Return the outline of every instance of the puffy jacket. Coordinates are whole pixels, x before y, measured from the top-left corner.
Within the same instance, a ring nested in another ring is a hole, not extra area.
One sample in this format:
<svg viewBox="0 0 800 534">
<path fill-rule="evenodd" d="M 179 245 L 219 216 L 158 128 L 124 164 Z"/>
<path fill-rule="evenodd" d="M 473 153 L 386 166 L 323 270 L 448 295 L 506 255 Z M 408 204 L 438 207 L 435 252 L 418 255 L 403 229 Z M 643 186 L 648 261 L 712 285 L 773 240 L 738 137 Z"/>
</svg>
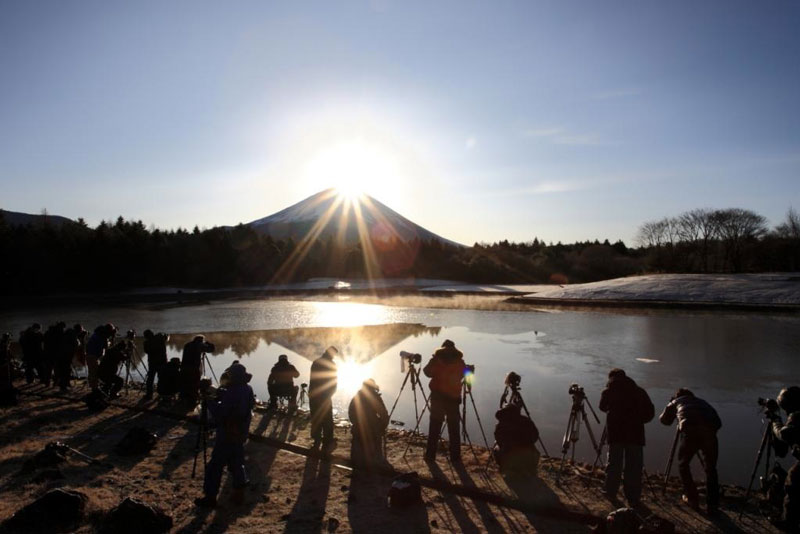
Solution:
<svg viewBox="0 0 800 534">
<path fill-rule="evenodd" d="M 709 403 L 704 400 L 691 395 L 685 395 L 672 400 L 665 408 L 659 419 L 664 425 L 671 425 L 677 416 L 679 430 L 686 433 L 690 432 L 695 428 L 710 428 L 717 432 L 721 427 L 722 423 L 716 411 Z"/>
<path fill-rule="evenodd" d="M 330 399 L 336 391 L 337 387 L 337 366 L 333 359 L 324 355 L 312 362 L 310 373 L 309 388 L 309 401 L 313 404 L 317 404 Z"/>
<path fill-rule="evenodd" d="M 652 420 L 654 416 L 654 406 L 645 390 L 638 386 L 629 376 L 612 377 L 602 393 L 599 405 L 600 410 L 607 413 L 607 428 L 609 445 L 619 443 L 645 446 L 645 439 L 644 424 Z"/>
<path fill-rule="evenodd" d="M 255 399 L 252 388 L 246 384 L 239 384 L 223 389 L 218 401 L 208 402 L 208 409 L 217 422 L 217 440 L 232 443 L 244 443 L 248 436 Z"/>
<path fill-rule="evenodd" d="M 462 383 L 466 367 L 463 358 L 463 353 L 454 347 L 442 347 L 437 349 L 433 356 L 423 369 L 424 374 L 431 379 L 429 387 L 432 392 L 440 393 L 448 398 L 455 400 L 460 400 Z"/>
</svg>

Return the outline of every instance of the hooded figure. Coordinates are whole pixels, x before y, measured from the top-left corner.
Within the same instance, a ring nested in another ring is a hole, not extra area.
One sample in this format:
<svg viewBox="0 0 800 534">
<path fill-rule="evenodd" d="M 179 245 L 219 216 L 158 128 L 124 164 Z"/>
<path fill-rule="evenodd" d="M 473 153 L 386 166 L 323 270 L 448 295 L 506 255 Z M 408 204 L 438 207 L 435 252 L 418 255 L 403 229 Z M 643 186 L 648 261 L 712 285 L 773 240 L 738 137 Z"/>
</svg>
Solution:
<svg viewBox="0 0 800 534">
<path fill-rule="evenodd" d="M 336 348 L 331 346 L 324 352 L 322 356 L 313 362 L 310 370 L 309 391 L 309 400 L 311 419 L 310 425 L 311 429 L 311 436 L 314 441 L 314 447 L 318 447 L 320 443 L 327 448 L 334 444 L 334 432 L 332 406 L 332 398 L 337 388 L 337 367 L 332 358 L 339 352 Z"/>
<path fill-rule="evenodd" d="M 389 416 L 385 405 L 381 397 L 378 385 L 371 378 L 364 381 L 361 388 L 352 399 L 349 405 L 348 413 L 352 426 L 353 435 L 351 457 L 354 461 L 366 464 L 378 463 L 383 460 L 382 438 L 389 422 Z"/>
<path fill-rule="evenodd" d="M 456 348 L 454 342 L 448 339 L 436 351 L 423 369 L 424 374 L 431 379 L 429 386 L 431 391 L 430 398 L 430 421 L 425 460 L 434 461 L 443 423 L 446 419 L 448 430 L 450 457 L 451 462 L 457 463 L 461 460 L 459 406 L 461 399 L 462 382 L 467 368 L 464 362 L 462 352 Z"/>
<path fill-rule="evenodd" d="M 644 424 L 652 420 L 654 416 L 654 407 L 646 391 L 640 387 L 619 368 L 610 370 L 608 383 L 601 395 L 599 409 L 607 414 L 606 426 L 609 446 L 605 485 L 606 496 L 614 501 L 622 478 L 624 481 L 624 493 L 629 504 L 633 506 L 639 503 L 642 489 L 641 483 L 643 464 L 643 448 L 645 444 Z"/>
<path fill-rule="evenodd" d="M 248 483 L 244 463 L 244 445 L 247 439 L 255 400 L 253 389 L 247 384 L 252 377 L 240 363 L 227 368 L 228 380 L 226 387 L 222 389 L 218 399 L 207 401 L 207 408 L 217 422 L 216 438 L 210 461 L 206 466 L 203 490 L 204 496 L 195 500 L 196 505 L 206 507 L 215 507 L 221 481 L 222 473 L 226 465 L 233 479 L 233 489 L 232 500 L 237 504 L 243 503 L 243 488 Z"/>
<path fill-rule="evenodd" d="M 211 343 L 206 341 L 204 335 L 198 335 L 190 342 L 185 344 L 183 350 L 181 366 L 181 381 L 182 385 L 181 396 L 182 400 L 192 405 L 196 404 L 199 394 L 200 381 L 202 377 L 205 353 L 215 351 L 215 346 Z"/>
<path fill-rule="evenodd" d="M 507 475 L 530 476 L 537 476 L 540 454 L 534 445 L 539 437 L 539 431 L 531 419 L 521 413 L 521 406 L 517 404 L 508 404 L 496 412 L 495 416 L 498 422 L 495 428 L 495 445 L 493 452 L 502 473 Z"/>
</svg>

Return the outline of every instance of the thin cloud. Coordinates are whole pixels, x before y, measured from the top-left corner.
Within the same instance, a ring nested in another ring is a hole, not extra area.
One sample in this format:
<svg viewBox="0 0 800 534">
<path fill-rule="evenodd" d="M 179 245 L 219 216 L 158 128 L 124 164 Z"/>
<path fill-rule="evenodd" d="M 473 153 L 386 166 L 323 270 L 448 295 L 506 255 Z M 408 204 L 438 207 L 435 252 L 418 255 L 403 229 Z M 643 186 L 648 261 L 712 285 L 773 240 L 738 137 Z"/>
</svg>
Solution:
<svg viewBox="0 0 800 534">
<path fill-rule="evenodd" d="M 557 127 L 553 128 L 544 128 L 528 129 L 523 131 L 523 136 L 525 137 L 542 139 L 558 145 L 583 146 L 598 146 L 612 144 L 593 134 L 572 132 L 562 128 Z"/>
<path fill-rule="evenodd" d="M 620 88 L 618 89 L 610 90 L 594 94 L 592 98 L 596 100 L 602 100 L 622 98 L 626 98 L 638 96 L 642 93 L 640 89 L 634 88 Z"/>
</svg>

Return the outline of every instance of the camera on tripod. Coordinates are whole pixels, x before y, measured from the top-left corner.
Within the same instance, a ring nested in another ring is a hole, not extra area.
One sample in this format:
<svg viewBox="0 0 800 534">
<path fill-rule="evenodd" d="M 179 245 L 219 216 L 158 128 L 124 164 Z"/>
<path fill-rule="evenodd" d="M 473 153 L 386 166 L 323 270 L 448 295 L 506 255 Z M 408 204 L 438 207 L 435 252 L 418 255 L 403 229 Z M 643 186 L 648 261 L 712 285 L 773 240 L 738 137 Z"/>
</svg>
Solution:
<svg viewBox="0 0 800 534">
<path fill-rule="evenodd" d="M 515 372 L 512 371 L 507 374 L 505 378 L 505 385 L 513 390 L 519 389 L 521 382 L 521 376 Z"/>
<path fill-rule="evenodd" d="M 422 360 L 421 354 L 416 353 L 412 353 L 405 351 L 400 351 L 399 355 L 409 364 L 420 364 Z"/>
<path fill-rule="evenodd" d="M 465 374 L 474 374 L 475 372 L 475 365 L 473 364 L 465 364 Z"/>
<path fill-rule="evenodd" d="M 568 394 L 578 398 L 585 398 L 586 396 L 583 387 L 575 383 L 574 383 L 569 386 Z"/>
<path fill-rule="evenodd" d="M 131 329 L 126 332 L 126 337 L 125 335 L 126 340 L 132 341 L 135 339 L 136 333 L 134 329 Z"/>
<path fill-rule="evenodd" d="M 775 399 L 767 399 L 759 397 L 757 400 L 758 405 L 764 408 L 765 413 L 779 413 L 779 405 Z"/>
</svg>

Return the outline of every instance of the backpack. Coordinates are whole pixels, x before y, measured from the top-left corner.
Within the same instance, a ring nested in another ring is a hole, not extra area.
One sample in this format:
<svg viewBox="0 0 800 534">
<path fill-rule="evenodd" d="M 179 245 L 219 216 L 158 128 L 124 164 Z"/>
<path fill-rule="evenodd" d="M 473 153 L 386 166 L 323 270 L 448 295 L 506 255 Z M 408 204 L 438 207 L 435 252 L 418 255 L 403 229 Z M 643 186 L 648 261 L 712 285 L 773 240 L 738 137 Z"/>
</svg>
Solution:
<svg viewBox="0 0 800 534">
<path fill-rule="evenodd" d="M 411 472 L 399 476 L 393 479 L 391 486 L 388 493 L 388 507 L 394 509 L 400 509 L 422 503 L 421 486 L 416 472 Z"/>
</svg>

